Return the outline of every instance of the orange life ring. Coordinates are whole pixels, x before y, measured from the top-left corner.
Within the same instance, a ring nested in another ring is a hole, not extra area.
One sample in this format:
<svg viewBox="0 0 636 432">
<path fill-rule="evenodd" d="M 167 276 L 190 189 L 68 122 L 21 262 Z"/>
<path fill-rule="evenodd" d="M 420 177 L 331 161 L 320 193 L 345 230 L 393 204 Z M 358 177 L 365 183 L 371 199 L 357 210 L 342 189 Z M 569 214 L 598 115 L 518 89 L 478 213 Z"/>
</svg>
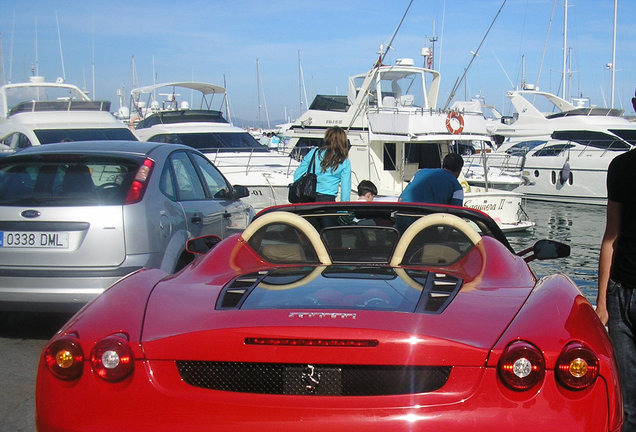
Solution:
<svg viewBox="0 0 636 432">
<path fill-rule="evenodd" d="M 461 134 L 463 130 L 464 126 L 464 120 L 461 114 L 455 111 L 450 111 L 446 119 L 446 126 L 448 131 L 452 134 Z M 459 126 L 455 128 L 452 123 L 453 118 L 458 120 Z"/>
</svg>

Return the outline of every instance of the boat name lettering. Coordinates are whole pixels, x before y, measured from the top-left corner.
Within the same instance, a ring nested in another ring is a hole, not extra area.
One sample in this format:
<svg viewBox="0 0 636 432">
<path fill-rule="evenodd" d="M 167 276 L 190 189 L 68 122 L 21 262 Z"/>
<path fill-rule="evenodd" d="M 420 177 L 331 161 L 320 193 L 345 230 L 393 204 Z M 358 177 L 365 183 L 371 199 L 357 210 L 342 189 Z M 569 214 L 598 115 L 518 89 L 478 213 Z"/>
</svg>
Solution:
<svg viewBox="0 0 636 432">
<path fill-rule="evenodd" d="M 326 124 L 330 124 L 339 125 L 343 124 L 343 120 L 333 120 L 327 119 L 326 122 Z"/>
<path fill-rule="evenodd" d="M 337 318 L 344 319 L 348 318 L 356 320 L 356 313 L 343 313 L 321 312 L 290 312 L 288 318 L 317 318 L 322 319 L 324 318 L 339 319 Z"/>
<path fill-rule="evenodd" d="M 473 204 L 471 200 L 467 200 L 464 202 L 464 206 L 468 207 L 485 212 L 491 211 L 502 210 L 505 204 L 505 198 L 500 200 L 499 204 L 490 202 L 491 203 Z"/>
</svg>

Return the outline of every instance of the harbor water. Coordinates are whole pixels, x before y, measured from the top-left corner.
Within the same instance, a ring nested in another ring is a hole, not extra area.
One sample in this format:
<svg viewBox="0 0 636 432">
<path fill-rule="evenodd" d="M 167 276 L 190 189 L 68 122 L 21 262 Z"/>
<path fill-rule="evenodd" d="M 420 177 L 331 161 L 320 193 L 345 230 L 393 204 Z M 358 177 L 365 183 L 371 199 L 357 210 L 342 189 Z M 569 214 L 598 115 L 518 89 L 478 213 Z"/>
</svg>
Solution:
<svg viewBox="0 0 636 432">
<path fill-rule="evenodd" d="M 571 253 L 568 258 L 562 259 L 541 261 L 535 260 L 530 263 L 531 267 L 539 277 L 558 272 L 566 274 L 575 282 L 586 297 L 592 304 L 596 304 L 597 277 L 600 246 L 605 224 L 605 206 L 572 204 L 526 200 L 525 205 L 525 210 L 531 220 L 536 224 L 534 228 L 525 232 L 511 233 L 507 235 L 512 246 L 517 252 L 529 247 L 538 240 L 547 238 L 562 242 L 571 246 Z"/>
</svg>

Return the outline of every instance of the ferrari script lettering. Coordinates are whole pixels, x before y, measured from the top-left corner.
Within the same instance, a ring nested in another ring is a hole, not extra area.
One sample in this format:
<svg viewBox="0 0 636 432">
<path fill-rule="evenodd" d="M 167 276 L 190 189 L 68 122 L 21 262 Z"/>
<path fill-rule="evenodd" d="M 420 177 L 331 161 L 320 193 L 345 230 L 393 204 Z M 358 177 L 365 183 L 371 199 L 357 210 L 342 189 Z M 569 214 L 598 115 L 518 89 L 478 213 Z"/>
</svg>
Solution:
<svg viewBox="0 0 636 432">
<path fill-rule="evenodd" d="M 343 313 L 321 312 L 292 312 L 287 316 L 290 318 L 302 318 L 300 319 L 309 318 L 317 318 L 321 319 L 325 318 L 338 319 L 338 318 L 343 319 L 356 319 L 356 313 Z"/>
</svg>

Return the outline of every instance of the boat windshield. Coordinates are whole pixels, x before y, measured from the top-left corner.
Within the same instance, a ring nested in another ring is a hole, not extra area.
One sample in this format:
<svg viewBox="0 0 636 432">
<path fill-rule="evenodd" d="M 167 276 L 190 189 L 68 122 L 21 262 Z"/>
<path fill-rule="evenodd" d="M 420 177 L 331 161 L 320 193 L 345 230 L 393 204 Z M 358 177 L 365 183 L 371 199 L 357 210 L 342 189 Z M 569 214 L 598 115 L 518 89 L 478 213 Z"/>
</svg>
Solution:
<svg viewBox="0 0 636 432">
<path fill-rule="evenodd" d="M 572 131 L 556 131 L 552 134 L 552 138 L 559 140 L 576 142 L 584 146 L 613 151 L 622 151 L 629 150 L 631 147 L 624 141 L 606 133 L 594 131 L 578 130 Z"/>
<path fill-rule="evenodd" d="M 86 96 L 79 92 L 75 87 L 67 86 L 18 86 L 14 87 L 9 87 L 5 88 L 8 112 L 17 105 L 26 101 L 30 102 L 55 101 L 59 101 L 80 100 L 84 101 L 88 100 Z"/>
<path fill-rule="evenodd" d="M 424 96 L 424 81 L 422 72 L 388 70 L 380 73 L 378 88 L 381 94 L 382 107 L 413 107 L 428 108 Z"/>
<path fill-rule="evenodd" d="M 47 129 L 35 130 L 34 132 L 41 144 L 46 144 L 63 142 L 82 141 L 124 140 L 127 141 L 137 141 L 137 139 L 131 131 L 125 127 L 119 128 L 97 128 L 75 129 Z"/>
<path fill-rule="evenodd" d="M 232 132 L 214 133 L 210 132 L 208 133 L 172 133 L 156 135 L 147 140 L 153 142 L 157 142 L 179 144 L 184 144 L 202 151 L 225 152 L 269 152 L 268 148 L 262 145 L 257 141 L 247 132 Z"/>
</svg>

